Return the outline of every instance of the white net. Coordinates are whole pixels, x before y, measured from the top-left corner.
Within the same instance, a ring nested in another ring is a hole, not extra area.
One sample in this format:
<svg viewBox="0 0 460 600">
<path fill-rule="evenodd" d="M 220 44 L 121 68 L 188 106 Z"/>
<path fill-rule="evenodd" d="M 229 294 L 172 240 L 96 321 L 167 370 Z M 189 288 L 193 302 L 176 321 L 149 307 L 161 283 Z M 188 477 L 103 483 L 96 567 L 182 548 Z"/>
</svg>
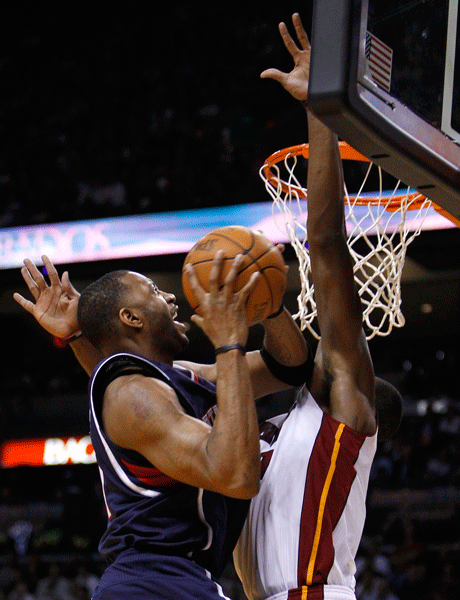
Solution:
<svg viewBox="0 0 460 600">
<path fill-rule="evenodd" d="M 367 340 L 377 335 L 386 337 L 394 327 L 402 327 L 405 321 L 401 309 L 401 278 L 408 244 L 421 232 L 424 219 L 432 203 L 421 194 L 403 186 L 398 182 L 393 191 L 382 191 L 382 170 L 370 161 L 361 187 L 357 194 L 350 195 L 345 189 L 345 209 L 348 244 L 354 263 L 354 275 L 360 294 L 363 310 L 363 322 Z M 299 156 L 306 145 L 295 147 L 278 162 L 267 163 L 262 167 L 260 174 L 273 201 L 273 211 L 283 217 L 276 219 L 292 244 L 299 262 L 301 288 L 298 298 L 298 312 L 294 317 L 299 320 L 302 331 L 306 327 L 315 338 L 320 337 L 316 319 L 316 306 L 311 278 L 311 270 L 306 227 L 306 205 L 307 191 L 299 182 L 294 172 Z M 379 190 L 375 193 L 363 192 L 372 169 L 378 169 Z"/>
</svg>

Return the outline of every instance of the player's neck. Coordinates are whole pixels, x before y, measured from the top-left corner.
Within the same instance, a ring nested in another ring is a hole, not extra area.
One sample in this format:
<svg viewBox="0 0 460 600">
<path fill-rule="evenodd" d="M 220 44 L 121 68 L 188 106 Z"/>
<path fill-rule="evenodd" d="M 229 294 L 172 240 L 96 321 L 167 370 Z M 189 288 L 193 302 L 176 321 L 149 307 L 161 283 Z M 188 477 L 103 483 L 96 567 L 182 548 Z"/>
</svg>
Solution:
<svg viewBox="0 0 460 600">
<path fill-rule="evenodd" d="M 151 346 L 153 345 L 144 340 L 135 340 L 128 338 L 123 338 L 117 342 L 109 345 L 104 349 L 104 354 L 107 356 L 124 352 L 139 355 L 156 362 L 167 364 L 172 366 L 174 357 Z"/>
</svg>

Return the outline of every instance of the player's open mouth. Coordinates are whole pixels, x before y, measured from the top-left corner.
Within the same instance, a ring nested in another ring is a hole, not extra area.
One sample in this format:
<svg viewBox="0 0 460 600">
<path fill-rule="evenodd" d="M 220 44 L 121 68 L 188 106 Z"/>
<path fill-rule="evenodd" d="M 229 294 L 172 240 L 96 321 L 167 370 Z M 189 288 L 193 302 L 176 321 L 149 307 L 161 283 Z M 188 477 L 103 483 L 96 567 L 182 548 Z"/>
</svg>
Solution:
<svg viewBox="0 0 460 600">
<path fill-rule="evenodd" d="M 175 326 L 184 331 L 188 331 L 190 329 L 190 325 L 188 323 L 184 323 L 178 320 L 177 321 L 178 312 L 178 308 L 175 304 L 171 312 L 171 317 Z"/>
</svg>

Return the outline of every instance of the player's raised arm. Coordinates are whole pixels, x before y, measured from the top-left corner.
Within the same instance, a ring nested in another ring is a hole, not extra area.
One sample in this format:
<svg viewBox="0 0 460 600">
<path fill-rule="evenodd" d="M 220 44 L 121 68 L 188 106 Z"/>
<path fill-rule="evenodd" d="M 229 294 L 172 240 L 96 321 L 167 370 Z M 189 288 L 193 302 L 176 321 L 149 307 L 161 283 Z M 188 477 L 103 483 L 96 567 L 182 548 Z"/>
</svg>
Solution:
<svg viewBox="0 0 460 600">
<path fill-rule="evenodd" d="M 333 416 L 360 431 L 370 434 L 375 432 L 374 395 L 374 377 L 371 359 L 362 327 L 362 307 L 353 274 L 353 266 L 347 243 L 344 219 L 344 191 L 342 170 L 337 137 L 324 126 L 310 111 L 308 116 L 309 132 L 308 209 L 307 230 L 322 350 L 319 377 L 314 378 L 311 391 L 320 397 L 324 393 L 328 398 Z"/>
<path fill-rule="evenodd" d="M 374 373 L 366 341 L 362 329 L 362 310 L 359 295 L 354 281 L 352 260 L 347 245 L 344 217 L 344 193 L 343 176 L 337 136 L 318 120 L 308 107 L 308 83 L 310 60 L 310 44 L 298 14 L 293 14 L 293 22 L 298 42 L 294 41 L 283 22 L 279 28 L 285 46 L 293 58 L 294 67 L 289 74 L 273 69 L 265 70 L 260 76 L 275 79 L 295 98 L 305 106 L 308 114 L 309 149 L 308 180 L 308 207 L 307 230 L 321 341 L 311 388 L 314 397 L 329 410 L 333 416 L 360 431 L 371 434 L 375 432 L 374 389 Z"/>
</svg>

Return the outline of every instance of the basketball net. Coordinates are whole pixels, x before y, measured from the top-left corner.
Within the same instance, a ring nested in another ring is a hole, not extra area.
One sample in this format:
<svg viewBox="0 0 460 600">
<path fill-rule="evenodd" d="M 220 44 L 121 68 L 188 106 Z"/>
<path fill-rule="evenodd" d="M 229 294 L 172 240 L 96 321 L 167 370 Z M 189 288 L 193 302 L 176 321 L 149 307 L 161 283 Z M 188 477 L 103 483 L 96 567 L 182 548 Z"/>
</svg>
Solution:
<svg viewBox="0 0 460 600">
<path fill-rule="evenodd" d="M 382 170 L 344 142 L 339 142 L 341 158 L 369 163 L 363 182 L 357 194 L 351 195 L 345 188 L 345 213 L 348 246 L 354 263 L 354 276 L 359 292 L 363 309 L 363 323 L 367 339 L 372 339 L 375 335 L 386 336 L 396 327 L 402 327 L 405 322 L 401 309 L 401 277 L 408 244 L 421 232 L 424 219 L 430 207 L 440 208 L 421 194 L 398 183 L 392 191 L 382 191 Z M 294 172 L 299 156 L 308 157 L 308 143 L 281 150 L 270 156 L 260 170 L 260 174 L 273 201 L 273 212 L 280 229 L 286 233 L 298 257 L 301 286 L 298 302 L 299 312 L 293 317 L 299 319 L 301 330 L 307 328 L 316 339 L 320 338 L 316 317 L 316 306 L 311 278 L 311 263 L 307 245 L 306 212 L 305 201 L 308 192 L 299 182 Z M 372 168 L 378 169 L 379 189 L 377 193 L 363 192 Z M 276 219 L 276 211 L 281 215 L 283 219 Z"/>
</svg>

